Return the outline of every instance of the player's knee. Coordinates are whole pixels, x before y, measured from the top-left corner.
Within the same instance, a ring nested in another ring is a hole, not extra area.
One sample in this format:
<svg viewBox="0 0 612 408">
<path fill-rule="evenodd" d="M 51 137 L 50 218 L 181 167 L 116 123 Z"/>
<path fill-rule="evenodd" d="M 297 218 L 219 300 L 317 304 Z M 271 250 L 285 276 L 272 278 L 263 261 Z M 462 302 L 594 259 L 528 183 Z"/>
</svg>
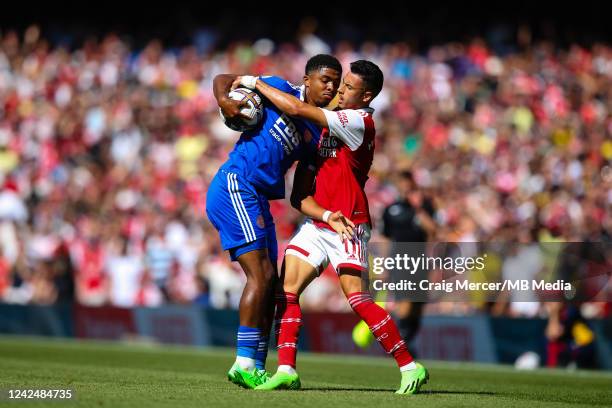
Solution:
<svg viewBox="0 0 612 408">
<path fill-rule="evenodd" d="M 283 290 L 284 292 L 295 293 L 299 293 L 300 291 L 300 286 L 296 276 L 292 278 L 294 279 L 285 279 L 284 283 L 283 284 Z"/>
<path fill-rule="evenodd" d="M 263 265 L 262 266 L 262 275 L 266 282 L 269 282 L 269 286 L 273 289 L 276 278 L 276 272 L 273 266 L 270 262 L 268 262 Z"/>
<path fill-rule="evenodd" d="M 310 265 L 302 261 L 298 262 L 291 262 L 291 261 L 286 264 L 285 273 L 283 279 L 283 290 L 286 292 L 294 293 L 299 295 L 317 275 L 317 269 Z"/>
<path fill-rule="evenodd" d="M 347 296 L 353 293 L 360 292 L 364 291 L 364 286 L 363 282 L 361 278 L 361 271 L 355 268 L 340 268 L 339 273 L 339 277 L 341 286 L 346 296 Z"/>
<path fill-rule="evenodd" d="M 266 256 L 261 256 L 253 266 L 251 273 L 251 277 L 263 286 L 273 288 L 276 276 L 275 270 L 268 257 Z"/>
</svg>

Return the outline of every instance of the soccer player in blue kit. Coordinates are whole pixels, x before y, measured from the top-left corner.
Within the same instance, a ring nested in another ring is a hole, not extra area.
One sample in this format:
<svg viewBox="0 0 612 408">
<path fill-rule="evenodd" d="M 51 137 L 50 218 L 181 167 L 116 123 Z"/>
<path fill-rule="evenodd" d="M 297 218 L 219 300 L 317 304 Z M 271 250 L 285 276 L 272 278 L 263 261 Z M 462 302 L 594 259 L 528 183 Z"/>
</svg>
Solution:
<svg viewBox="0 0 612 408">
<path fill-rule="evenodd" d="M 315 157 L 321 129 L 308 121 L 291 118 L 264 99 L 264 116 L 254 129 L 242 133 L 227 161 L 222 165 L 210 184 L 207 195 L 206 210 L 209 220 L 219 232 L 223 249 L 228 251 L 232 260 L 239 262 L 247 278 L 247 282 L 241 297 L 239 309 L 240 325 L 237 335 L 237 358 L 228 373 L 228 379 L 238 385 L 251 389 L 267 381 L 269 377 L 265 370 L 265 362 L 268 348 L 269 334 L 274 312 L 273 292 L 277 274 L 277 245 L 274 221 L 270 213 L 268 200 L 285 198 L 285 172 L 298 160 L 298 166 L 311 166 Z M 330 103 L 339 88 L 342 71 L 341 65 L 335 57 L 328 55 L 316 55 L 308 60 L 305 68 L 304 85 L 298 87 L 278 77 L 260 77 L 269 85 L 291 94 L 314 106 L 323 107 Z M 242 104 L 227 96 L 237 75 L 223 74 L 215 77 L 213 85 L 215 97 L 225 117 L 231 120 L 239 117 Z"/>
</svg>

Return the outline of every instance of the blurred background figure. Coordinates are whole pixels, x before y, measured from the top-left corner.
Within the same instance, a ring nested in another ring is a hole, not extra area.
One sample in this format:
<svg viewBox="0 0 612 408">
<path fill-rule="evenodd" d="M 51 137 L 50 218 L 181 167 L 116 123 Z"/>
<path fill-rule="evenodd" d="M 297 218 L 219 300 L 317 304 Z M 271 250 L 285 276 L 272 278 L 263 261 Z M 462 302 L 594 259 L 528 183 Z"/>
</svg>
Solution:
<svg viewBox="0 0 612 408">
<path fill-rule="evenodd" d="M 608 247 L 598 241 L 597 228 L 588 228 L 596 234 L 592 236 L 584 236 L 582 241 L 564 243 L 555 271 L 556 277 L 572 283 L 572 291 L 563 294 L 563 301 L 545 303 L 548 316 L 548 320 L 545 332 L 547 342 L 546 349 L 546 365 L 550 367 L 564 366 L 572 366 L 582 368 L 596 368 L 598 364 L 596 359 L 595 334 L 586 317 L 603 313 L 602 309 L 610 306 L 602 302 L 588 302 L 596 297 L 609 279 L 610 267 L 610 252 Z"/>
<path fill-rule="evenodd" d="M 125 237 L 120 237 L 115 244 L 116 246 L 113 250 L 114 254 L 110 255 L 104 266 L 104 269 L 109 281 L 109 293 L 110 303 L 115 306 L 127 308 L 136 306 L 138 294 L 145 270 L 142 255 L 132 253 L 129 246 L 129 240 Z"/>
<path fill-rule="evenodd" d="M 389 252 L 387 256 L 392 257 L 405 254 L 416 258 L 431 254 L 427 247 L 427 242 L 434 239 L 437 229 L 435 219 L 435 210 L 433 200 L 423 192 L 414 179 L 413 175 L 410 171 L 404 170 L 396 176 L 396 185 L 398 196 L 396 201 L 384 209 L 381 222 L 382 235 L 389 241 Z M 398 326 L 400 334 L 407 344 L 411 344 L 419 329 L 427 295 L 425 291 L 419 290 L 414 292 L 396 291 L 392 296 L 395 303 L 394 314 L 398 321 Z M 395 282 L 407 279 L 417 282 L 428 279 L 428 268 L 421 268 L 407 275 L 405 271 L 391 270 L 391 280 Z M 412 346 L 410 350 L 416 350 Z"/>
<path fill-rule="evenodd" d="M 597 368 L 597 362 L 595 356 L 595 335 L 587 322 L 582 315 L 579 308 L 574 305 L 555 302 L 551 302 L 546 304 L 549 316 L 545 334 L 547 342 L 546 347 L 546 367 L 553 367 Z"/>
</svg>

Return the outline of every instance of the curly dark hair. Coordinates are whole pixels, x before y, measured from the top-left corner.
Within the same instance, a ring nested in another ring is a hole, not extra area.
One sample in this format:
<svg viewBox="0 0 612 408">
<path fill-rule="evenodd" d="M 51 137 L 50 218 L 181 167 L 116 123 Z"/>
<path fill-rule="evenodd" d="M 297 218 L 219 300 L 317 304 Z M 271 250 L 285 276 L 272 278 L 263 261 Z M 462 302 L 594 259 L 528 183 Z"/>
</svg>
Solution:
<svg viewBox="0 0 612 408">
<path fill-rule="evenodd" d="M 305 74 L 307 75 L 314 71 L 317 71 L 322 68 L 329 68 L 337 71 L 342 75 L 342 67 L 338 59 L 333 56 L 325 54 L 319 54 L 310 58 L 307 62 L 305 69 Z"/>
</svg>

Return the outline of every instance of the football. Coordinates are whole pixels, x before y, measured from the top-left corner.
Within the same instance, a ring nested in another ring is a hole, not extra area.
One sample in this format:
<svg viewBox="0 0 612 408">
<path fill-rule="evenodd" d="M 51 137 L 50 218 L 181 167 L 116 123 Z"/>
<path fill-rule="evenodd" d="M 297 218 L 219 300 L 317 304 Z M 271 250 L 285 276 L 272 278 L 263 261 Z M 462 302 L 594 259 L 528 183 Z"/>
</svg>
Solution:
<svg viewBox="0 0 612 408">
<path fill-rule="evenodd" d="M 248 118 L 237 118 L 229 119 L 225 117 L 220 108 L 219 110 L 221 117 L 226 126 L 236 131 L 243 132 L 252 129 L 258 125 L 262 118 L 263 114 L 263 106 L 261 98 L 256 92 L 246 88 L 237 88 L 229 93 L 229 97 L 235 100 L 248 102 L 246 106 L 240 112 Z"/>
</svg>

